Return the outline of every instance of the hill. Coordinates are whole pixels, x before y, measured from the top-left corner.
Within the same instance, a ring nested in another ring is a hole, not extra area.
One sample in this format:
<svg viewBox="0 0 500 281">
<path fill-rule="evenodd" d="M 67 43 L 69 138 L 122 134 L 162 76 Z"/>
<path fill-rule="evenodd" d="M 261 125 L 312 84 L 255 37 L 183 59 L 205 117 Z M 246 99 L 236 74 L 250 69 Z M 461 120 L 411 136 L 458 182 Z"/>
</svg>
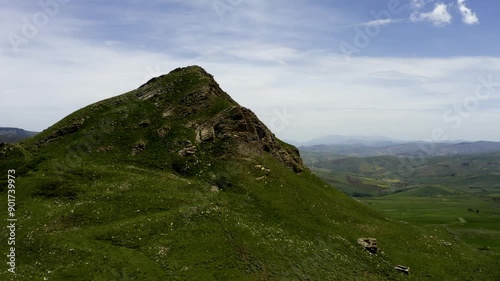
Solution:
<svg viewBox="0 0 500 281">
<path fill-rule="evenodd" d="M 2 181 L 1 192 L 5 199 L 9 190 L 15 190 L 16 210 L 16 280 L 402 280 L 500 279 L 498 259 L 468 246 L 447 229 L 437 226 L 419 226 L 386 218 L 380 213 L 334 189 L 304 167 L 297 149 L 277 139 L 251 111 L 240 106 L 220 88 L 211 75 L 199 67 L 178 68 L 167 75 L 156 77 L 132 92 L 93 104 L 73 113 L 48 129 L 18 145 L 7 145 L 0 149 L 0 171 L 5 174 L 15 169 L 15 182 Z M 376 255 L 367 251 L 356 241 L 363 237 L 377 238 L 378 248 Z M 4 269 L 0 274 L 2 280 L 13 279 L 13 274 Z M 397 265 L 410 266 L 408 275 L 393 268 Z M 5 254 L 11 250 L 5 241 L 0 248 Z M 8 237 L 11 231 L 3 227 L 0 236 Z"/>
<path fill-rule="evenodd" d="M 325 145 L 333 145 L 331 146 L 340 145 L 351 145 L 356 144 L 354 145 L 377 146 L 386 146 L 391 145 L 396 143 L 395 141 L 389 138 L 377 136 L 354 136 L 332 135 L 327 136 L 319 137 L 303 143 L 300 143 L 300 146 L 304 146 L 306 147 L 310 146 Z"/>
<path fill-rule="evenodd" d="M 13 143 L 17 142 L 22 141 L 33 136 L 37 134 L 37 132 L 26 131 L 22 129 L 16 128 L 4 127 L 0 127 L 0 143 Z"/>
</svg>

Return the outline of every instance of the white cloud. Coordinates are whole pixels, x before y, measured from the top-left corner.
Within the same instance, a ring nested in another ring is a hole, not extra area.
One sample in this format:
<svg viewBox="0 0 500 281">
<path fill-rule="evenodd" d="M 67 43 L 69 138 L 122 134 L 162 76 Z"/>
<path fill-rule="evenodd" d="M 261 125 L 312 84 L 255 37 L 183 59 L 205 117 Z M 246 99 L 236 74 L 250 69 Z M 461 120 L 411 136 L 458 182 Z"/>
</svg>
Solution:
<svg viewBox="0 0 500 281">
<path fill-rule="evenodd" d="M 492 115 L 490 110 L 483 109 L 473 112 L 460 130 L 452 130 L 442 117 L 446 110 L 466 97 L 473 95 L 478 83 L 478 77 L 500 72 L 500 59 L 491 57 L 477 58 L 472 57 L 441 59 L 437 58 L 355 57 L 348 63 L 343 56 L 323 51 L 309 52 L 278 45 L 252 42 L 226 47 L 221 51 L 205 55 L 201 53 L 196 60 L 188 60 L 156 52 L 108 48 L 100 42 L 93 43 L 54 37 L 44 37 L 49 43 L 37 49 L 26 49 L 21 57 L 10 57 L 0 53 L 0 81 L 4 90 L 3 102 L 0 106 L 2 126 L 17 126 L 32 130 L 42 130 L 72 112 L 91 103 L 120 94 L 138 87 L 154 75 L 166 73 L 179 66 L 198 64 L 214 75 L 223 89 L 242 105 L 252 109 L 265 122 L 272 127 L 275 112 L 284 110 L 295 117 L 282 131 L 276 132 L 279 138 L 305 140 L 325 134 L 352 134 L 385 135 L 396 138 L 413 139 L 429 138 L 435 127 L 442 126 L 452 138 L 468 139 L 471 135 L 465 124 L 470 124 L 481 138 L 500 139 L 500 134 L 492 133 L 498 119 L 483 117 Z"/>
<path fill-rule="evenodd" d="M 434 2 L 436 2 L 436 0 L 410 0 L 410 6 L 412 9 L 417 11 L 423 8 L 428 4 Z"/>
<path fill-rule="evenodd" d="M 373 20 L 368 22 L 362 23 L 361 22 L 360 26 L 383 26 L 394 23 L 400 22 L 400 20 L 394 19 L 379 19 L 377 20 Z"/>
<path fill-rule="evenodd" d="M 278 33 L 287 32 L 287 38 L 296 38 L 301 42 L 314 38 L 304 35 L 307 31 L 330 26 L 322 22 L 307 23 L 316 10 L 307 12 L 307 16 L 290 28 L 288 21 L 298 15 L 297 11 L 286 12 L 263 8 L 261 13 L 243 14 L 248 10 L 241 8 L 239 16 L 221 22 L 213 10 L 206 11 L 204 25 L 200 25 L 197 14 L 181 14 L 173 19 L 140 15 L 144 20 L 149 19 L 154 40 L 139 40 L 143 44 L 174 38 L 171 45 L 164 48 L 142 48 L 131 44 L 131 40 L 123 40 L 123 44 L 104 43 L 108 38 L 89 39 L 82 36 L 82 27 L 94 32 L 100 28 L 88 23 L 62 17 L 54 18 L 48 26 L 16 55 L 5 48 L 0 54 L 0 83 L 3 89 L 0 107 L 0 126 L 14 126 L 32 130 L 42 130 L 83 106 L 136 88 L 152 77 L 167 73 L 176 67 L 197 64 L 213 74 L 223 89 L 242 105 L 251 109 L 270 126 L 276 113 L 284 109 L 295 118 L 276 134 L 279 138 L 303 141 L 325 134 L 344 134 L 383 135 L 403 139 L 429 139 L 435 126 L 442 126 L 452 139 L 484 138 L 500 140 L 500 132 L 494 129 L 498 122 L 498 108 L 487 108 L 488 99 L 464 123 L 464 127 L 451 131 L 450 125 L 444 122 L 442 116 L 450 106 L 473 94 L 478 84 L 478 76 L 500 73 L 500 58 L 490 57 L 422 58 L 375 57 L 353 57 L 348 63 L 343 55 L 332 53 L 311 41 L 308 48 L 297 47 L 285 40 L 270 40 L 271 36 L 278 37 Z M 314 26 L 296 33 L 291 32 L 303 22 Z M 13 30 L 20 30 L 17 21 L 22 15 L 11 15 Z M 222 37 L 221 33 L 239 36 Z M 169 29 L 180 29 L 177 34 Z M 242 28 L 251 23 L 252 28 Z"/>
<path fill-rule="evenodd" d="M 452 20 L 452 16 L 449 12 L 448 9 L 448 5 L 443 3 L 438 3 L 434 6 L 436 7 L 431 12 L 416 14 L 412 14 L 410 20 L 414 22 L 421 21 L 427 21 L 432 23 L 433 25 L 438 26 L 443 26 L 447 24 L 450 24 Z"/>
<path fill-rule="evenodd" d="M 460 12 L 462 16 L 462 21 L 466 24 L 471 25 L 480 23 L 479 22 L 479 20 L 476 14 L 477 13 L 472 12 L 472 10 L 465 5 L 465 0 L 457 0 L 457 4 Z"/>
<path fill-rule="evenodd" d="M 411 0 L 411 6 L 416 9 L 418 9 L 422 8 L 425 4 L 425 0 Z"/>
<path fill-rule="evenodd" d="M 106 40 L 104 43 L 105 45 L 110 47 L 120 45 L 124 44 L 123 43 L 122 41 L 112 40 Z"/>
</svg>

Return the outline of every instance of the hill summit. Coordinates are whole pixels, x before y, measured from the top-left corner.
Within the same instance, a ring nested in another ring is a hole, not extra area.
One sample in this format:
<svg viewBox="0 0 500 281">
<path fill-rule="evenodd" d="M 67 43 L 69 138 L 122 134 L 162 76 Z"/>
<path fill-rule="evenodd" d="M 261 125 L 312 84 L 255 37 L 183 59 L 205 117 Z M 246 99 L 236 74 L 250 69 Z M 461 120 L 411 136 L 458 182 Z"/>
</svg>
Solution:
<svg viewBox="0 0 500 281">
<path fill-rule="evenodd" d="M 6 198 L 15 190 L 16 245 L 15 276 L 7 270 L 0 271 L 0 280 L 285 280 L 453 280 L 499 280 L 498 258 L 468 246 L 445 227 L 413 225 L 402 221 L 393 221 L 328 185 L 305 168 L 296 148 L 278 140 L 250 110 L 240 106 L 220 88 L 211 75 L 198 66 L 190 66 L 153 79 L 135 90 L 88 106 L 71 114 L 46 130 L 23 142 L 0 146 L 0 173 L 15 175 L 15 179 L 3 180 L 0 185 L 0 193 Z M 1 243 L 0 252 L 11 253 L 13 246 Z M 0 237 L 10 237 L 11 229 L 2 227 Z"/>
<path fill-rule="evenodd" d="M 190 66 L 183 68 L 177 68 L 168 74 L 152 79 L 132 92 L 100 102 L 72 115 L 43 133 L 36 143 L 39 147 L 44 146 L 78 132 L 94 142 L 92 150 L 116 153 L 116 151 L 125 152 L 139 160 L 148 156 L 158 158 L 156 162 L 164 158 L 166 164 L 174 155 L 191 158 L 192 165 L 185 165 L 176 161 L 176 168 L 187 171 L 200 167 L 202 158 L 247 159 L 263 153 L 268 153 L 298 174 L 305 169 L 297 149 L 278 140 L 275 136 L 256 116 L 252 111 L 239 105 L 226 93 L 222 90 L 212 76 L 199 66 Z M 118 139 L 100 136 L 114 134 Z M 162 147 L 168 148 L 161 153 L 157 153 Z M 140 154 L 147 154 L 143 158 Z M 123 157 L 128 158 L 124 152 Z"/>
</svg>

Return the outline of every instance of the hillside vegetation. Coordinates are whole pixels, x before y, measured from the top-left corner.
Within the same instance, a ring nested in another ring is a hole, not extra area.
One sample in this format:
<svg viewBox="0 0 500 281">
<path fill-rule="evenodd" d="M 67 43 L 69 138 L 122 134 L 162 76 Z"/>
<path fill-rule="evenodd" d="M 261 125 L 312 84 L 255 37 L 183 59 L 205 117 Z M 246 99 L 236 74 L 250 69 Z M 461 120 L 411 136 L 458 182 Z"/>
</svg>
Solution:
<svg viewBox="0 0 500 281">
<path fill-rule="evenodd" d="M 5 270 L 0 271 L 0 280 L 499 280 L 499 259 L 465 244 L 455 233 L 444 227 L 413 224 L 389 218 L 335 189 L 305 168 L 296 148 L 278 140 L 250 110 L 241 107 L 219 88 L 213 77 L 199 67 L 194 66 L 175 70 L 123 95 L 99 102 L 75 112 L 35 137 L 16 145 L 7 145 L 0 149 L 0 171 L 6 176 L 9 169 L 16 169 L 17 234 L 16 241 L 16 276 Z M 357 244 L 357 238 L 374 237 L 378 242 L 378 254 L 370 253 Z M 397 265 L 410 266 L 408 275 L 393 269 Z M 1 182 L 2 196 L 7 197 L 7 180 Z M 5 240 L 9 233 L 4 226 L 0 233 Z M 6 241 L 0 248 L 3 253 L 9 252 Z"/>
</svg>

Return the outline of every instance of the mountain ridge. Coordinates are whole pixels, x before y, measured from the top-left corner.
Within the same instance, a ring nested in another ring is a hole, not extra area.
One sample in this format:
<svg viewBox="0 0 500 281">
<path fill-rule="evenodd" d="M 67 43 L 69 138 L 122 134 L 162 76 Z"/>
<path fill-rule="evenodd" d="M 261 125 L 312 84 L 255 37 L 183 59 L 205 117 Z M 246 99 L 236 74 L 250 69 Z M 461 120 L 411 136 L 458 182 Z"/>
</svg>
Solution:
<svg viewBox="0 0 500 281">
<path fill-rule="evenodd" d="M 17 142 L 22 141 L 33 136 L 37 134 L 38 132 L 27 131 L 23 129 L 12 127 L 0 127 L 0 143 L 13 143 Z"/>
<path fill-rule="evenodd" d="M 342 156 L 362 157 L 381 156 L 387 155 L 392 156 L 415 157 L 426 157 L 450 155 L 459 155 L 463 154 L 468 155 L 475 154 L 492 153 L 500 151 L 500 142 L 478 141 L 476 142 L 442 143 L 424 142 L 410 142 L 390 144 L 376 144 L 368 145 L 359 143 L 347 144 L 326 145 L 300 146 L 300 150 L 306 152 L 320 152 L 329 153 L 333 155 Z"/>
</svg>

